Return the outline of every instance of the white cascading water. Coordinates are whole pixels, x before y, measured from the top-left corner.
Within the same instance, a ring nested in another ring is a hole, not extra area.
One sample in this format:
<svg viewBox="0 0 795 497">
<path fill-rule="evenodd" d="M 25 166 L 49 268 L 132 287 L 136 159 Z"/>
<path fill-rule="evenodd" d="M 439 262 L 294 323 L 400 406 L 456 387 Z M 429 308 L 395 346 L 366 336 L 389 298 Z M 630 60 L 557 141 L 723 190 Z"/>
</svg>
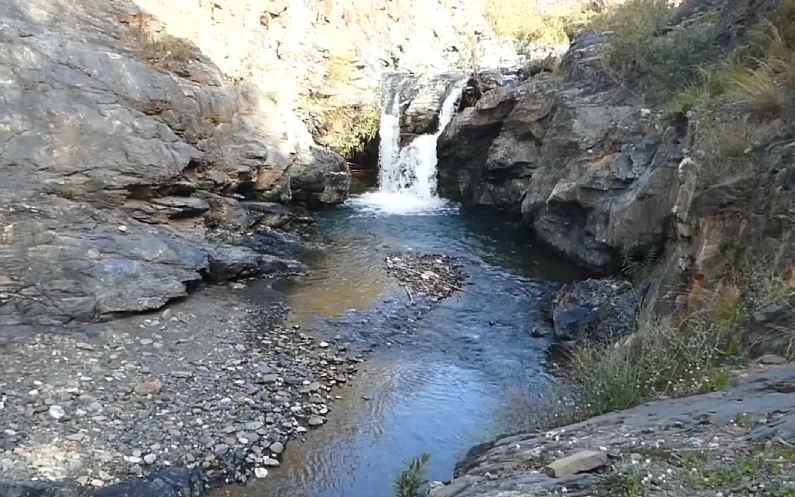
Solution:
<svg viewBox="0 0 795 497">
<path fill-rule="evenodd" d="M 380 128 L 379 173 L 379 190 L 354 199 L 355 204 L 388 213 L 405 214 L 414 214 L 437 210 L 445 205 L 444 201 L 438 197 L 436 190 L 437 184 L 437 140 L 454 116 L 466 82 L 462 80 L 454 84 L 450 89 L 440 111 L 438 130 L 433 134 L 421 135 L 401 149 L 398 141 L 400 137 L 399 115 L 391 115 L 387 105 L 381 115 Z M 399 90 L 395 97 L 394 112 L 399 112 Z"/>
</svg>

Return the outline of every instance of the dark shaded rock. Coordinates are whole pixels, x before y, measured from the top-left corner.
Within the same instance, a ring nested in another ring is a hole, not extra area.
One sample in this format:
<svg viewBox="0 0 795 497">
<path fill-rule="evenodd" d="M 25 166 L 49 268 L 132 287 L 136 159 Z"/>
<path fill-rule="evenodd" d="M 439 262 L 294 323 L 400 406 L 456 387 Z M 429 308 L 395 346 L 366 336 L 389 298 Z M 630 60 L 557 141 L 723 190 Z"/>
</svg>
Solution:
<svg viewBox="0 0 795 497">
<path fill-rule="evenodd" d="M 569 80 L 576 81 L 574 80 L 596 79 L 597 81 L 605 78 L 604 67 L 604 63 L 600 51 L 603 46 L 608 43 L 610 38 L 608 34 L 601 34 L 583 33 L 574 40 L 568 50 L 563 57 L 560 64 L 561 73 Z"/>
<path fill-rule="evenodd" d="M 795 296 L 789 296 L 788 298 L 759 310 L 753 314 L 741 333 L 742 344 L 750 349 L 751 354 L 765 358 L 772 357 L 772 353 L 788 356 L 791 351 L 793 335 L 791 330 L 795 327 L 795 315 L 793 311 L 795 307 Z"/>
<path fill-rule="evenodd" d="M 643 291 L 636 290 L 627 282 L 612 280 L 591 280 L 564 285 L 557 294 L 552 305 L 552 318 L 555 336 L 560 340 L 580 342 L 587 339 L 611 343 L 634 332 L 637 314 Z"/>
<path fill-rule="evenodd" d="M 519 211 L 542 240 L 563 254 L 591 268 L 610 271 L 615 269 L 618 254 L 623 250 L 650 251 L 664 244 L 679 186 L 677 168 L 682 158 L 682 127 L 673 124 L 661 130 L 653 113 L 614 103 L 614 90 L 600 90 L 589 80 L 568 81 L 551 73 L 543 73 L 511 88 L 499 88 L 484 94 L 474 107 L 465 109 L 456 116 L 438 142 L 439 191 L 445 196 L 464 202 Z"/>
<path fill-rule="evenodd" d="M 553 320 L 555 335 L 558 339 L 567 340 L 572 340 L 576 337 L 584 335 L 589 328 L 598 324 L 601 319 L 597 308 L 586 308 L 579 305 L 566 305 L 553 310 Z"/>
<path fill-rule="evenodd" d="M 210 264 L 208 276 L 214 280 L 233 280 L 255 276 L 259 274 L 260 270 L 261 255 L 254 251 L 246 247 L 239 247 L 228 245 L 219 245 L 208 250 L 208 255 Z"/>
<path fill-rule="evenodd" d="M 72 321 L 83 322 L 109 317 L 116 313 L 158 309 L 170 299 L 186 295 L 189 285 L 202 279 L 201 272 L 209 268 L 209 261 L 200 247 L 169 233 L 151 230 L 110 212 L 101 211 L 90 206 L 52 197 L 44 194 L 0 188 L 0 226 L 14 226 L 0 237 L 0 263 L 5 278 L 0 278 L 0 326 L 5 332 L 9 327 L 29 325 L 54 325 Z M 56 301 L 46 295 L 59 295 Z"/>
<path fill-rule="evenodd" d="M 270 202 L 245 202 L 242 204 L 248 213 L 250 218 L 250 226 L 254 229 L 260 226 L 265 226 L 271 228 L 280 228 L 286 225 L 295 219 L 296 215 L 288 208 L 281 204 Z"/>
<path fill-rule="evenodd" d="M 253 235 L 245 236 L 238 242 L 243 246 L 248 247 L 260 253 L 269 254 L 284 257 L 294 256 L 305 250 L 304 245 L 296 237 L 282 233 L 273 231 L 269 231 Z"/>
<path fill-rule="evenodd" d="M 120 483 L 91 493 L 92 497 L 150 497 L 154 496 L 163 497 L 197 497 L 203 494 L 205 490 L 201 472 L 197 469 L 177 468 L 170 468 L 148 476 L 141 480 Z"/>
<path fill-rule="evenodd" d="M 85 490 L 77 485 L 57 484 L 47 483 L 0 481 L 0 494 L 4 497 L 88 497 L 90 494 Z"/>
</svg>

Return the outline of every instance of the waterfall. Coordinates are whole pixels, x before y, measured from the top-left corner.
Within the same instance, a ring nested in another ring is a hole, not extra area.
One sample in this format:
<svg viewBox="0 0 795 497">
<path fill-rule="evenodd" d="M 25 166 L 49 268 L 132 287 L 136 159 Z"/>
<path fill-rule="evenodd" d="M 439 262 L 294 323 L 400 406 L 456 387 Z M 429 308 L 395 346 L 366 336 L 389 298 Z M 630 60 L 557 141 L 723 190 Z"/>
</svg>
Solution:
<svg viewBox="0 0 795 497">
<path fill-rule="evenodd" d="M 437 209 L 445 204 L 437 195 L 437 161 L 436 148 L 438 139 L 453 118 L 465 86 L 467 80 L 462 80 L 453 84 L 448 90 L 439 114 L 439 126 L 435 133 L 418 136 L 404 147 L 400 148 L 400 88 L 395 93 L 394 100 L 385 102 L 380 123 L 379 176 L 379 188 L 377 192 L 370 193 L 354 199 L 353 203 L 392 213 L 417 213 Z"/>
</svg>

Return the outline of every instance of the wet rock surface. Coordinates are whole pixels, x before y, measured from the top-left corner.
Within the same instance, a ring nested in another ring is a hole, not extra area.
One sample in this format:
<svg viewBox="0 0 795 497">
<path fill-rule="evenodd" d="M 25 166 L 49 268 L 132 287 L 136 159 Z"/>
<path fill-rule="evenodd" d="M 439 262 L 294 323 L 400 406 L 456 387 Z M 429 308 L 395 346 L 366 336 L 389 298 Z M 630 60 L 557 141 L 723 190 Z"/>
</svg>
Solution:
<svg viewBox="0 0 795 497">
<path fill-rule="evenodd" d="M 641 495 L 678 496 L 755 495 L 788 495 L 795 491 L 795 459 L 792 450 L 795 439 L 795 365 L 783 367 L 749 372 L 737 386 L 726 390 L 689 398 L 654 402 L 629 410 L 605 415 L 577 424 L 546 432 L 507 436 L 475 448 L 458 466 L 456 478 L 449 485 L 433 487 L 431 497 L 472 497 L 572 495 L 626 495 L 627 487 Z M 562 460 L 572 462 L 584 453 L 589 455 L 587 463 L 577 467 L 585 473 L 549 476 L 549 468 L 563 468 Z"/>
<path fill-rule="evenodd" d="M 9 488 L 23 489 L 9 482 L 30 480 L 75 482 L 78 487 L 109 490 L 95 495 L 172 495 L 170 490 L 152 494 L 155 488 L 174 488 L 174 495 L 195 495 L 207 485 L 236 481 L 245 482 L 266 467 L 276 466 L 286 443 L 325 423 L 335 386 L 346 383 L 360 359 L 353 353 L 281 324 L 289 309 L 281 298 L 254 306 L 245 302 L 237 292 L 214 286 L 160 313 L 126 318 L 110 324 L 95 325 L 67 334 L 41 334 L 0 347 L 0 411 L 4 430 L 0 435 L 0 481 Z M 183 467 L 188 474 L 165 476 L 157 472 Z M 112 485 L 122 481 L 134 482 L 122 487 Z"/>
</svg>

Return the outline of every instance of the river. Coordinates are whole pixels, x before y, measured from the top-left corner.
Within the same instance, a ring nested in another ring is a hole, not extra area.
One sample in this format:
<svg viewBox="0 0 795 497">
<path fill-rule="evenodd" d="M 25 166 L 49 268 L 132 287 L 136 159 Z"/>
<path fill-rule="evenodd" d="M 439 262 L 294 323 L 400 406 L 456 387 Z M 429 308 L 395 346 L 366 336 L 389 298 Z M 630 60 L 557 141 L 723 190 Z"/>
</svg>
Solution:
<svg viewBox="0 0 795 497">
<path fill-rule="evenodd" d="M 537 246 L 514 215 L 463 207 L 435 197 L 435 135 L 426 135 L 400 151 L 394 138 L 395 119 L 382 119 L 381 188 L 353 197 L 341 208 L 320 214 L 308 237 L 325 248 L 304 257 L 313 272 L 309 278 L 279 288 L 288 296 L 292 308 L 291 323 L 316 334 L 349 342 L 372 351 L 353 384 L 342 389 L 325 426 L 309 433 L 305 441 L 290 441 L 280 466 L 265 479 L 245 487 L 223 489 L 219 494 L 240 497 L 390 497 L 392 478 L 404 468 L 406 461 L 424 452 L 432 454 L 427 473 L 431 480 L 450 480 L 455 464 L 472 446 L 530 423 L 542 396 L 556 380 L 548 374 L 545 362 L 546 339 L 532 337 L 534 328 L 546 326 L 541 305 L 555 288 L 550 282 L 571 281 L 584 275 L 577 269 Z M 408 251 L 447 254 L 460 259 L 466 276 L 465 289 L 431 308 L 419 321 L 405 314 L 407 295 L 384 271 L 384 260 L 389 254 Z M 440 116 L 442 127 L 448 122 L 460 87 L 453 86 Z"/>
</svg>

